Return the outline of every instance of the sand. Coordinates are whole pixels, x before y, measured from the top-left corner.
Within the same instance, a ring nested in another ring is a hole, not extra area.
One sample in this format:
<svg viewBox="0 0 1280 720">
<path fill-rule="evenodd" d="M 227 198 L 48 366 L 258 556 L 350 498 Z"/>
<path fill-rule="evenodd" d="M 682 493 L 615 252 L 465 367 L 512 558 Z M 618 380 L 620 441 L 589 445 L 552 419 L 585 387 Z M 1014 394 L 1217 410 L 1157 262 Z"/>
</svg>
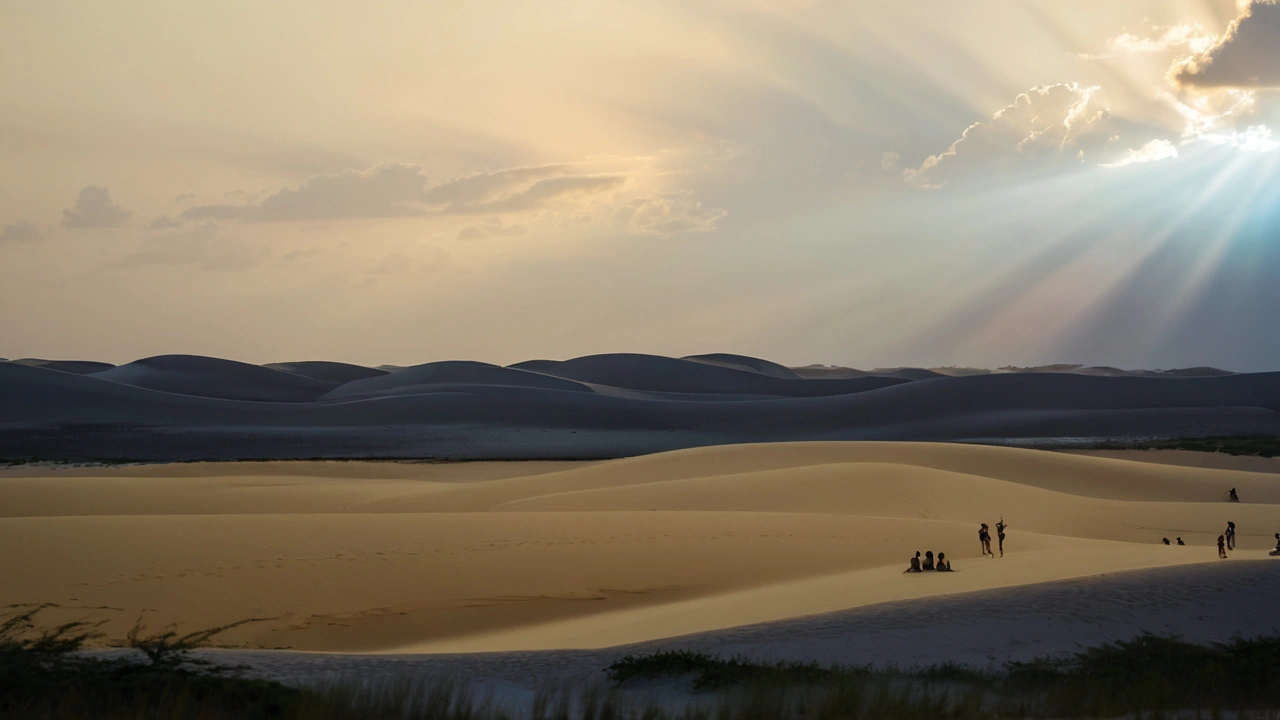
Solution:
<svg viewBox="0 0 1280 720">
<path fill-rule="evenodd" d="M 857 377 L 808 379 L 768 361 L 721 354 L 682 359 L 632 354 L 608 354 L 561 361 L 539 360 L 503 367 L 468 361 L 447 361 L 402 368 L 393 373 L 336 363 L 302 362 L 261 366 L 200 356 L 162 355 L 83 375 L 56 369 L 73 365 L 0 364 L 0 460 L 140 460 L 156 462 L 299 458 L 525 460 L 608 459 L 714 445 L 807 441 L 951 441 L 1043 447 L 1086 446 L 1100 442 L 1221 435 L 1280 434 L 1280 373 L 1178 377 L 1170 374 L 1108 377 L 1074 373 L 1009 373 L 949 377 L 919 369 L 896 369 Z"/>
<path fill-rule="evenodd" d="M 1189 467 L 1008 448 L 910 443 L 791 443 L 703 448 L 600 463 L 232 463 L 63 469 L 10 467 L 0 475 L 0 603 L 53 602 L 63 606 L 55 616 L 104 619 L 107 633 L 118 638 L 141 616 L 150 627 L 204 628 L 252 617 L 265 620 L 226 633 L 225 641 L 242 646 L 344 652 L 425 653 L 602 648 L 899 602 L 1164 567 L 1204 567 L 1266 558 L 1280 524 L 1280 479 L 1273 474 Z M 976 523 L 994 523 L 1002 515 L 1011 524 L 1004 559 L 980 558 Z M 917 550 L 946 551 L 957 573 L 904 576 L 907 558 Z M 1239 526 L 1239 549 L 1221 562 L 1212 543 L 1230 519 Z M 1224 503 L 1228 487 L 1237 487 L 1245 503 Z M 1164 537 L 1184 537 L 1189 547 L 1163 547 Z"/>
<path fill-rule="evenodd" d="M 1190 467 L 1233 470 L 1268 473 L 1280 473 L 1280 457 L 1239 456 L 1216 452 L 1203 452 L 1180 450 L 1071 450 L 1063 452 L 1087 456 Z"/>
</svg>

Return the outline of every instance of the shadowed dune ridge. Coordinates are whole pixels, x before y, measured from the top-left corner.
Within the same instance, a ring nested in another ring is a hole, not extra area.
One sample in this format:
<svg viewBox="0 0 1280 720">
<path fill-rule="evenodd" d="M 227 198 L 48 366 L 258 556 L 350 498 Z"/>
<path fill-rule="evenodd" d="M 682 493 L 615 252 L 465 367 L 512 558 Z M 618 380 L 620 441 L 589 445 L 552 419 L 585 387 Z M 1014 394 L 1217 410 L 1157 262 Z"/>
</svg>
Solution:
<svg viewBox="0 0 1280 720">
<path fill-rule="evenodd" d="M 388 371 L 345 363 L 321 361 L 303 361 L 299 362 L 271 363 L 262 367 L 289 372 L 324 382 L 339 383 L 347 383 L 357 380 L 385 375 Z"/>
<path fill-rule="evenodd" d="M 681 359 L 714 365 L 718 365 L 735 369 L 747 370 L 785 379 L 799 379 L 799 375 L 792 369 L 782 365 L 753 357 L 722 353 L 687 356 Z"/>
<path fill-rule="evenodd" d="M 678 359 L 639 354 L 605 354 L 581 357 L 560 362 L 541 360 L 509 366 L 582 382 L 640 391 L 693 394 L 732 394 L 748 396 L 811 397 L 860 392 L 902 382 L 901 378 L 865 378 L 801 380 L 797 377 L 781 377 L 775 364 L 741 356 L 703 356 L 717 359 L 713 362 L 692 358 Z"/>
<path fill-rule="evenodd" d="M 281 370 L 222 359 L 185 355 L 163 355 L 144 359 L 93 374 L 95 378 L 157 391 L 190 396 L 264 402 L 302 402 L 313 400 L 333 388 L 335 384 Z"/>
<path fill-rule="evenodd" d="M 35 358 L 23 358 L 7 361 L 15 364 L 43 368 L 78 374 L 86 374 L 102 372 L 114 368 L 113 364 L 90 361 L 62 360 L 50 360 Z"/>
<path fill-rule="evenodd" d="M 930 370 L 892 369 L 889 375 L 812 379 L 778 377 L 781 366 L 740 356 L 714 355 L 685 359 L 618 353 L 559 361 L 531 361 L 507 367 L 461 361 L 428 363 L 391 372 L 337 363 L 289 363 L 266 367 L 198 356 L 162 355 L 84 376 L 24 363 L 0 363 L 0 457 L 70 459 L 121 457 L 155 460 L 312 457 L 605 458 L 728 443 L 815 440 L 935 440 L 1032 441 L 1070 438 L 1119 439 L 1280 433 L 1280 373 L 1215 374 L 1209 369 L 1102 377 L 1092 372 L 1003 372 L 943 376 Z"/>
<path fill-rule="evenodd" d="M 434 386 L 485 386 L 537 388 L 578 392 L 591 392 L 590 388 L 580 383 L 523 370 L 470 361 L 445 361 L 413 366 L 396 372 L 349 382 L 329 392 L 327 398 L 337 399 L 394 394 L 412 394 L 431 391 Z"/>
</svg>

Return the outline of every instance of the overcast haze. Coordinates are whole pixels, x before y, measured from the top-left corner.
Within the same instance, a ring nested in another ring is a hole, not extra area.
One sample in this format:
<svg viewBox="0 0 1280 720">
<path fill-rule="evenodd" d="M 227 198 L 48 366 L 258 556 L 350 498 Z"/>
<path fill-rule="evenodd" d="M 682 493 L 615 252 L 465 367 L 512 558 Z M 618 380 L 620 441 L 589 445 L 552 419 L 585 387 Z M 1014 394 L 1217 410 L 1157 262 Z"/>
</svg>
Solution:
<svg viewBox="0 0 1280 720">
<path fill-rule="evenodd" d="M 473 359 L 500 363 L 608 352 L 737 352 L 791 364 L 1002 366 L 1064 362 L 1162 368 L 1209 364 L 1236 370 L 1276 369 L 1280 352 L 1280 151 L 1280 5 L 1223 0 L 725 1 L 364 2 L 63 2 L 2 0 L 0 29 L 0 356 L 125 361 L 162 353 L 206 354 L 254 362 L 325 359 L 371 364 Z"/>
</svg>

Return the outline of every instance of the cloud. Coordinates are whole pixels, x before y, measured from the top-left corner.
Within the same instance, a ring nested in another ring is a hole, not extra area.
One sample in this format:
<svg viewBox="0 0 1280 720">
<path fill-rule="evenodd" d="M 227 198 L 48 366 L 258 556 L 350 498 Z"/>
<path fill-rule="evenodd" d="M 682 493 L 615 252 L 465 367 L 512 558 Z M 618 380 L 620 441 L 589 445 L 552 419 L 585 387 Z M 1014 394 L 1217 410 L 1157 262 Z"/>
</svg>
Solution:
<svg viewBox="0 0 1280 720">
<path fill-rule="evenodd" d="M 467 175 L 429 188 L 423 195 L 423 202 L 435 212 L 459 214 L 498 212 L 516 212 L 539 208 L 559 198 L 601 192 L 617 188 L 627 180 L 626 175 L 584 173 L 579 166 L 560 164 L 517 168 Z"/>
<path fill-rule="evenodd" d="M 1230 24 L 1223 36 L 1213 45 L 1175 63 L 1170 71 L 1170 78 L 1180 86 L 1205 88 L 1220 87 L 1251 88 L 1280 88 L 1280 4 L 1272 0 L 1254 0 L 1244 6 L 1240 16 Z"/>
<path fill-rule="evenodd" d="M 588 195 L 619 188 L 627 179 L 622 175 L 582 175 L 578 176 L 565 176 L 539 180 L 528 187 L 513 193 L 504 198 L 474 205 L 451 206 L 445 211 L 457 213 L 516 212 L 540 208 L 548 203 L 568 197 Z"/>
<path fill-rule="evenodd" d="M 1136 149 L 1130 149 L 1117 161 L 1103 164 L 1102 167 L 1113 168 L 1174 158 L 1179 156 L 1177 148 L 1170 141 L 1161 139 L 1155 139 Z"/>
<path fill-rule="evenodd" d="M 429 188 L 423 195 L 423 202 L 441 210 L 475 207 L 502 201 L 529 188 L 533 184 L 544 179 L 570 174 L 565 164 L 510 168 L 497 171 L 477 173 L 460 177 Z"/>
<path fill-rule="evenodd" d="M 6 243 L 10 242 L 19 243 L 33 243 L 41 241 L 43 239 L 41 234 L 36 227 L 26 221 L 20 221 L 13 224 L 5 225 L 0 230 L 0 243 Z"/>
<path fill-rule="evenodd" d="M 612 217 L 613 224 L 617 227 L 622 227 L 634 232 L 659 235 L 683 233 L 705 232 L 715 229 L 716 223 L 728 214 L 726 210 L 705 208 L 688 192 L 678 192 L 639 198 L 630 201 L 615 210 Z"/>
<path fill-rule="evenodd" d="M 166 265 L 194 265 L 206 271 L 227 271 L 247 269 L 259 265 L 269 257 L 269 251 L 262 245 L 223 235 L 221 226 L 216 221 L 207 221 L 198 225 L 183 229 L 158 232 L 147 236 L 137 251 L 123 258 L 123 264 L 127 266 Z"/>
<path fill-rule="evenodd" d="M 526 226 L 519 224 L 505 225 L 499 218 L 491 218 L 486 223 L 467 226 L 457 233 L 457 240 L 479 240 L 494 237 L 515 237 L 525 235 L 530 231 Z"/>
<path fill-rule="evenodd" d="M 1203 52 L 1215 43 L 1217 36 L 1198 24 L 1184 24 L 1171 26 L 1152 26 L 1150 36 L 1143 36 L 1127 32 L 1107 40 L 1106 45 L 1107 51 L 1099 54 L 1080 54 L 1081 59 L 1096 60 L 1137 55 L 1146 55 L 1179 50 L 1188 50 L 1195 53 Z"/>
<path fill-rule="evenodd" d="M 883 153 L 880 164 L 882 169 L 891 172 L 895 172 L 900 169 L 901 157 L 899 153 L 891 151 Z"/>
<path fill-rule="evenodd" d="M 448 214 L 506 213 L 536 209 L 561 198 L 601 192 L 618 187 L 627 180 L 624 175 L 572 174 L 569 164 L 516 168 L 465 176 L 431 186 L 426 175 L 417 165 L 388 164 L 361 171 L 349 170 L 333 175 L 313 176 L 295 188 L 284 188 L 257 202 L 195 206 L 181 213 L 182 219 L 198 219 L 272 221 L 315 221 L 360 218 L 380 218 Z"/>
<path fill-rule="evenodd" d="M 61 225 L 68 228 L 87 229 L 113 228 L 121 225 L 130 217 L 131 213 L 112 203 L 108 188 L 94 185 L 89 185 L 82 189 L 74 206 L 63 211 Z"/>
<path fill-rule="evenodd" d="M 1184 139 L 1193 140 L 1209 135 L 1222 133 L 1241 119 L 1252 114 L 1256 106 L 1256 92 L 1230 88 L 1196 93 L 1186 93 L 1180 98 L 1172 93 L 1165 93 L 1163 96 L 1185 120 Z"/>
<path fill-rule="evenodd" d="M 158 217 L 149 223 L 147 227 L 154 230 L 159 230 L 174 229 L 182 226 L 182 222 L 174 219 L 166 215 Z"/>
<path fill-rule="evenodd" d="M 428 249 L 425 256 L 410 256 L 403 253 L 393 253 L 383 256 L 381 260 L 368 270 L 368 275 L 397 275 L 407 273 L 435 273 L 457 268 L 452 255 L 441 247 L 436 246 Z"/>
<path fill-rule="evenodd" d="M 349 170 L 336 174 L 311 177 L 295 188 L 284 188 L 257 203 L 238 205 L 225 204 L 198 206 L 187 209 L 180 216 L 185 219 L 241 219 L 263 221 L 308 221 L 362 218 L 380 218 L 419 215 L 423 212 L 419 204 L 428 177 L 416 165 L 388 164 L 361 171 Z"/>
<path fill-rule="evenodd" d="M 904 170 L 904 177 L 909 184 L 924 188 L 938 188 L 954 181 L 977 180 L 988 182 L 997 176 L 1008 176 L 1115 162 L 1127 156 L 1124 135 L 1144 135 L 1136 141 L 1150 140 L 1151 129 L 1116 118 L 1109 109 L 1100 105 L 1095 94 L 1100 88 L 1068 83 L 1034 88 L 1018 96 L 1012 104 L 995 113 L 991 120 L 972 124 L 945 152 L 928 157 L 920 167 Z"/>
</svg>

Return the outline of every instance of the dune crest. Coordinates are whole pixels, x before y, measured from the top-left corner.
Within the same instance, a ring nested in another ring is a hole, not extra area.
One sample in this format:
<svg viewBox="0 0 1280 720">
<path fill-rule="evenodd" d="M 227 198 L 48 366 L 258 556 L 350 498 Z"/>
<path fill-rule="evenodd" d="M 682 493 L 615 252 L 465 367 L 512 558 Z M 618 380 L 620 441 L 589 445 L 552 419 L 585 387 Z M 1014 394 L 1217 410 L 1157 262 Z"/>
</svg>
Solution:
<svg viewBox="0 0 1280 720">
<path fill-rule="evenodd" d="M 321 361 L 301 361 L 299 362 L 272 363 L 262 366 L 267 368 L 289 372 L 324 382 L 341 384 L 372 377 L 377 377 L 388 373 L 384 370 L 345 363 Z"/>
<path fill-rule="evenodd" d="M 485 363 L 468 361 L 444 361 L 403 368 L 396 372 L 349 382 L 329 392 L 327 397 L 332 399 L 397 394 L 407 395 L 427 391 L 434 387 L 446 388 L 452 386 L 478 386 L 532 388 L 578 392 L 591 392 L 591 388 L 580 383 L 514 368 L 506 368 Z"/>
</svg>

